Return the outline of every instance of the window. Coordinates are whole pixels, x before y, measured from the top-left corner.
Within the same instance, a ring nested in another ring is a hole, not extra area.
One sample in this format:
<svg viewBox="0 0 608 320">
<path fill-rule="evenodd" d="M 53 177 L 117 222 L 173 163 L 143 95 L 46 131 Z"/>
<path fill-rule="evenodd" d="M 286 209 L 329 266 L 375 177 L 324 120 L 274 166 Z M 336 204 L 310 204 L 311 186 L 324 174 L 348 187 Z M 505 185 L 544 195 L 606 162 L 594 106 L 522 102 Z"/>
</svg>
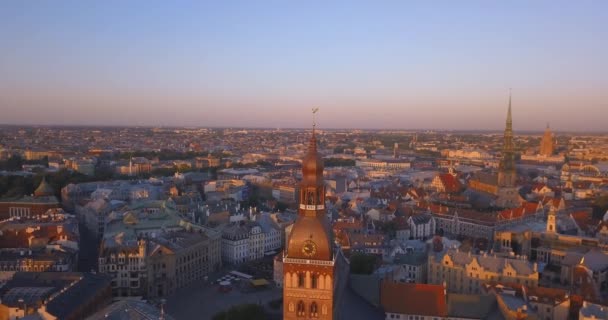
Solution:
<svg viewBox="0 0 608 320">
<path fill-rule="evenodd" d="M 311 288 L 315 289 L 317 288 L 318 276 L 313 274 L 312 276 L 311 274 Z"/>
<path fill-rule="evenodd" d="M 304 287 L 305 285 L 305 278 L 303 273 L 299 273 L 298 276 L 298 287 Z"/>
<path fill-rule="evenodd" d="M 304 316 L 305 314 L 305 309 L 306 311 L 305 305 L 303 301 L 299 301 L 297 305 L 297 316 Z"/>
<path fill-rule="evenodd" d="M 310 307 L 310 316 L 314 318 L 318 317 L 318 306 L 316 302 L 312 302 L 311 306 Z"/>
</svg>

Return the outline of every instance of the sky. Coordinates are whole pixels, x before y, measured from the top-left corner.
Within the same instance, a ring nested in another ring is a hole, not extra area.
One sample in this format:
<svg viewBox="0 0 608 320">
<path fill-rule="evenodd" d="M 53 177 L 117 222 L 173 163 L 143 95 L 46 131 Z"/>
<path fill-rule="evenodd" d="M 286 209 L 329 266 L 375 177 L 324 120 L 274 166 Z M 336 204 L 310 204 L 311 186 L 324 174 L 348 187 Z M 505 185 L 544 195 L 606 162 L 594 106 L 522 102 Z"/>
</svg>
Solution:
<svg viewBox="0 0 608 320">
<path fill-rule="evenodd" d="M 604 131 L 608 113 L 608 1 L 260 1 L 112 1 L 40 1 L 0 0 L 0 123 L 13 124 L 260 127 L 283 128 L 311 126 L 311 108 L 320 108 L 317 118 L 319 128 L 360 128 L 492 130 L 504 128 L 509 92 L 512 87 L 514 130 L 543 130 L 548 121 L 556 131 Z"/>
</svg>

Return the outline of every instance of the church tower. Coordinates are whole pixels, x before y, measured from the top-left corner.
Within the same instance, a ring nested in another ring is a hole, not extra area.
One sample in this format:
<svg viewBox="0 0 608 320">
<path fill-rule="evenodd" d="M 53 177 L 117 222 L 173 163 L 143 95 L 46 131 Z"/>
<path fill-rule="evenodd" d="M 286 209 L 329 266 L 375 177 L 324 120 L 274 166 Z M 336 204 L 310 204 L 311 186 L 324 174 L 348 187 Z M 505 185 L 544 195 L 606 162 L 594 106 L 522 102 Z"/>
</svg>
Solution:
<svg viewBox="0 0 608 320">
<path fill-rule="evenodd" d="M 547 221 L 546 230 L 547 233 L 554 233 L 557 231 L 556 228 L 556 210 L 554 206 L 551 206 L 551 208 L 549 212 Z"/>
<path fill-rule="evenodd" d="M 540 149 L 540 155 L 546 156 L 548 157 L 553 155 L 554 151 L 553 135 L 552 134 L 550 130 L 549 124 L 548 123 L 544 134 L 542 138 Z"/>
<path fill-rule="evenodd" d="M 504 133 L 504 143 L 502 155 L 503 157 L 499 165 L 498 180 L 498 193 L 497 206 L 505 208 L 511 208 L 518 207 L 521 202 L 516 185 L 517 178 L 515 160 L 515 154 L 513 140 L 512 118 L 511 105 L 511 94 L 509 94 L 508 115 L 507 113 L 506 127 Z"/>
<path fill-rule="evenodd" d="M 336 265 L 339 249 L 334 249 L 332 233 L 325 209 L 325 186 L 323 178 L 323 162 L 317 151 L 317 143 L 314 126 L 307 153 L 302 162 L 302 172 L 303 178 L 300 185 L 299 198 L 299 212 L 288 239 L 286 251 L 283 257 L 283 293 L 284 319 L 334 319 L 336 311 L 336 289 L 341 286 L 338 282 L 338 269 Z"/>
<path fill-rule="evenodd" d="M 512 119 L 511 106 L 511 95 L 509 95 L 509 101 L 507 118 L 506 123 L 506 127 L 504 133 L 503 157 L 501 161 L 499 166 L 498 183 L 499 187 L 515 187 L 516 178 L 515 155 L 513 141 Z"/>
</svg>

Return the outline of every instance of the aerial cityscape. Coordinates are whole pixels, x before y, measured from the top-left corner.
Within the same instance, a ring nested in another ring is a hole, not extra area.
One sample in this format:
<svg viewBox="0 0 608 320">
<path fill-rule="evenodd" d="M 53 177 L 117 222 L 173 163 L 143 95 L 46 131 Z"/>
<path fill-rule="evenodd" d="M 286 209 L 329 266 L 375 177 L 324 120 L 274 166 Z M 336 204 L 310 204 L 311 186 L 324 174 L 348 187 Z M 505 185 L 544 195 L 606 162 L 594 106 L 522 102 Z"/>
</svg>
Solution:
<svg viewBox="0 0 608 320">
<path fill-rule="evenodd" d="M 239 2 L 6 2 L 0 4 L 0 35 L 6 48 L 0 58 L 0 319 L 62 320 L 91 319 L 208 319 L 213 320 L 384 319 L 421 320 L 456 319 L 608 319 L 608 103 L 608 59 L 608 3 L 529 2 L 398 2 L 308 3 L 263 1 Z"/>
</svg>

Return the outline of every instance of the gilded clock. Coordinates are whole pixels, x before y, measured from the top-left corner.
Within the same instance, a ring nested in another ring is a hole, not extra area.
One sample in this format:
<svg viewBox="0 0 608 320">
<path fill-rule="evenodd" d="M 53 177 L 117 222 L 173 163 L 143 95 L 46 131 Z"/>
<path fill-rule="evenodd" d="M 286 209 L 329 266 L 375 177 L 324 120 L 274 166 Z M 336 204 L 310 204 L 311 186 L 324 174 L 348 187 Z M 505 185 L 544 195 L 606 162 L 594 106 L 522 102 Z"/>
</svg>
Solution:
<svg viewBox="0 0 608 320">
<path fill-rule="evenodd" d="M 314 256 L 316 253 L 316 245 L 313 241 L 309 240 L 306 240 L 303 245 L 302 248 L 302 252 L 305 256 L 310 257 Z"/>
</svg>

